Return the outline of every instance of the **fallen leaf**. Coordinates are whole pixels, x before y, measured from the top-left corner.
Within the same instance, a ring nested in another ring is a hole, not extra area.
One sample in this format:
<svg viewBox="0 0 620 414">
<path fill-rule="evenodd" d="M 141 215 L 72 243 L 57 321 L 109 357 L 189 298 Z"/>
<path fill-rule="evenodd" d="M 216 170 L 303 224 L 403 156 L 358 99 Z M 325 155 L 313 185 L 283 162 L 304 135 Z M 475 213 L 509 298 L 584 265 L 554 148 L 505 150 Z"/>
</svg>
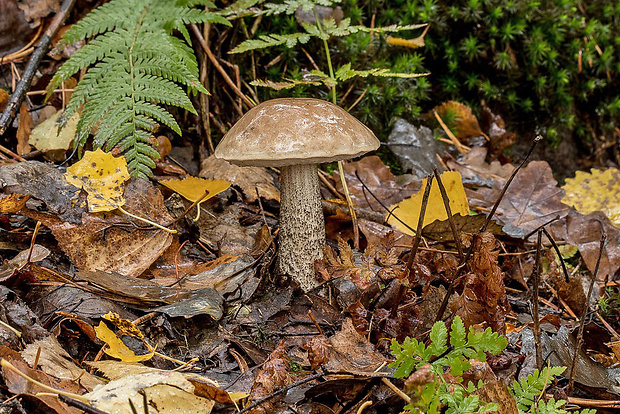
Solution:
<svg viewBox="0 0 620 414">
<path fill-rule="evenodd" d="M 257 200 L 257 193 L 262 197 L 266 199 L 280 200 L 280 193 L 278 189 L 274 184 L 273 176 L 269 173 L 267 169 L 262 167 L 240 167 L 221 159 L 211 156 L 202 161 L 201 167 L 200 176 L 208 179 L 225 180 L 240 188 L 248 202 L 253 202 Z"/>
<path fill-rule="evenodd" d="M 454 101 L 449 101 L 437 106 L 431 110 L 432 114 L 434 110 L 438 114 L 453 134 L 462 142 L 469 137 L 479 136 L 483 135 L 477 119 L 473 114 L 470 107 L 461 103 Z"/>
<path fill-rule="evenodd" d="M 47 336 L 47 337 L 36 341 L 27 345 L 25 349 L 21 352 L 22 357 L 31 365 L 38 361 L 37 367 L 47 374 L 59 379 L 70 381 L 80 377 L 79 383 L 91 392 L 96 386 L 104 384 L 104 381 L 87 372 L 76 364 L 71 357 L 54 336 Z"/>
<path fill-rule="evenodd" d="M 5 196 L 0 195 L 0 213 L 4 214 L 9 213 L 15 213 L 19 211 L 23 208 L 30 197 L 29 195 L 17 194 L 10 194 Z"/>
<path fill-rule="evenodd" d="M 369 208 L 374 211 L 385 212 L 375 197 L 387 206 L 395 204 L 409 196 L 419 189 L 419 183 L 415 182 L 411 182 L 404 184 L 399 184 L 398 179 L 381 160 L 378 156 L 369 156 L 355 162 L 349 162 L 344 165 L 345 176 L 349 190 L 354 206 L 361 208 Z M 336 170 L 332 175 L 337 190 L 343 193 L 340 176 L 339 176 Z M 365 190 L 360 180 L 361 179 L 369 190 Z M 360 178 L 358 179 L 356 175 L 356 171 Z"/>
<path fill-rule="evenodd" d="M 58 118 L 62 112 L 58 111 L 38 125 L 33 129 L 29 139 L 29 143 L 41 151 L 68 150 L 74 140 L 79 118 L 79 113 L 74 114 L 68 121 L 66 125 L 59 132 Z"/>
<path fill-rule="evenodd" d="M 130 177 L 124 157 L 114 157 L 112 154 L 103 152 L 100 148 L 94 151 L 86 151 L 82 159 L 68 168 L 65 176 L 67 181 L 76 187 L 84 189 L 88 194 L 88 207 L 90 212 L 98 212 L 111 211 L 123 206 L 125 202 L 123 195 L 124 182 L 128 180 Z"/>
<path fill-rule="evenodd" d="M 84 394 L 89 400 L 92 406 L 105 412 L 114 413 L 120 413 L 131 412 L 128 400 L 130 400 L 139 413 L 151 411 L 151 407 L 156 407 L 156 413 L 185 414 L 209 414 L 215 404 L 215 401 L 202 398 L 194 394 L 194 386 L 189 382 L 184 374 L 177 372 L 156 370 L 156 371 L 124 376 L 114 380 L 90 393 Z M 143 406 L 145 401 L 148 407 Z"/>
<path fill-rule="evenodd" d="M 104 321 L 100 321 L 99 325 L 94 328 L 98 338 L 108 345 L 104 348 L 104 352 L 111 357 L 119 359 L 125 362 L 137 362 L 149 360 L 154 356 L 155 349 L 148 344 L 139 329 L 129 321 L 121 318 L 118 315 L 111 313 L 104 315 L 104 319 L 112 322 L 117 329 L 116 333 L 110 329 Z M 121 338 L 122 336 L 126 336 L 137 339 L 146 349 L 147 353 L 138 355 L 131 349 L 127 346 Z"/>
<path fill-rule="evenodd" d="M 158 182 L 178 193 L 191 202 L 205 201 L 224 191 L 230 187 L 231 183 L 225 180 L 209 180 L 191 176 L 189 176 L 182 179 L 173 179 L 161 180 Z"/>
<path fill-rule="evenodd" d="M 32 128 L 34 127 L 34 123 L 32 117 L 27 108 L 25 104 L 22 103 L 19 114 L 19 119 L 17 133 L 17 154 L 22 155 L 28 153 L 32 150 L 29 144 L 29 137 L 31 136 Z"/>
<path fill-rule="evenodd" d="M 413 235 L 416 233 L 410 229 L 417 228 L 424 192 L 427 184 L 427 179 L 422 180 L 422 188 L 416 194 L 409 198 L 404 200 L 397 204 L 390 207 L 391 213 L 387 215 L 386 221 L 393 227 L 406 234 Z M 452 214 L 468 215 L 469 211 L 468 203 L 464 188 L 461 181 L 461 177 L 458 172 L 448 171 L 441 174 L 442 181 L 449 199 L 450 206 Z M 433 180 L 424 219 L 424 225 L 428 225 L 436 220 L 444 220 L 448 217 L 437 181 Z M 404 225 L 401 220 L 409 226 Z"/>
<path fill-rule="evenodd" d="M 482 126 L 487 133 L 490 143 L 490 149 L 489 159 L 497 159 L 504 151 L 515 143 L 517 136 L 515 133 L 507 131 L 504 119 L 499 115 L 493 113 L 483 100 L 482 102 L 482 109 L 481 120 Z"/>
<path fill-rule="evenodd" d="M 580 213 L 585 215 L 597 211 L 603 212 L 615 226 L 620 228 L 620 170 L 613 168 L 609 168 L 605 170 L 592 169 L 590 173 L 581 171 L 577 171 L 574 178 L 567 178 L 565 184 L 562 188 L 566 193 L 562 201 L 565 204 L 573 207 Z"/>
<path fill-rule="evenodd" d="M 582 257 L 588 269 L 592 273 L 594 272 L 599 252 L 600 241 L 602 234 L 602 229 L 607 235 L 607 240 L 603 252 L 597 277 L 598 281 L 603 281 L 607 277 L 612 278 L 620 269 L 620 229 L 612 225 L 610 221 L 603 213 L 599 212 L 583 215 L 572 209 L 571 209 L 567 216 L 559 222 L 553 223 L 550 227 L 550 232 L 556 240 L 564 240 L 568 243 L 577 246 Z"/>
<path fill-rule="evenodd" d="M 0 88 L 0 111 L 4 111 L 9 99 L 9 95 L 8 94 L 4 89 Z M 15 39 L 10 39 L 13 40 Z"/>
<path fill-rule="evenodd" d="M 512 237 L 521 237 L 557 217 L 563 218 L 568 214 L 569 208 L 560 201 L 563 195 L 563 190 L 558 187 L 548 163 L 544 161 L 533 161 L 519 171 L 501 201 L 494 217 L 503 226 L 503 231 Z M 505 180 L 495 180 L 493 189 L 483 188 L 469 194 L 469 200 L 471 205 L 490 209 L 499 196 L 505 183 Z"/>
<path fill-rule="evenodd" d="M 433 240 L 445 242 L 454 242 L 454 234 L 448 220 L 438 220 L 424 227 L 422 232 L 423 236 Z M 478 232 L 486 221 L 486 216 L 480 215 L 468 216 L 470 215 L 463 216 L 460 214 L 456 214 L 451 218 L 456 228 L 457 234 L 466 233 L 472 234 Z M 493 221 L 490 224 L 487 228 L 487 231 L 495 235 L 504 235 L 502 228 Z"/>
<path fill-rule="evenodd" d="M 169 232 L 151 227 L 144 228 L 141 221 L 128 221 L 127 216 L 114 213 L 82 213 L 81 224 L 72 224 L 53 214 L 28 209 L 21 212 L 26 215 L 40 221 L 51 229 L 60 247 L 80 270 L 101 271 L 129 276 L 138 276 L 150 267 L 172 243 L 173 237 Z M 167 223 L 173 220 L 164 206 L 162 194 L 148 181 L 140 179 L 133 179 L 126 185 L 125 192 L 127 196 L 125 209 L 150 218 L 160 223 Z"/>
<path fill-rule="evenodd" d="M 311 364 L 311 370 L 317 370 L 329 361 L 329 350 L 331 346 L 329 341 L 324 335 L 320 334 L 320 335 L 315 336 L 310 340 L 304 344 L 303 348 L 308 351 L 308 358 Z"/>
<path fill-rule="evenodd" d="M 333 336 L 329 338 L 331 346 L 330 351 L 330 358 L 326 368 L 332 372 L 340 372 L 363 375 L 376 372 L 376 370 L 387 362 L 386 358 L 367 340 L 365 336 L 361 335 L 356 331 L 350 318 L 346 318 L 343 323 L 341 329 Z"/>
<path fill-rule="evenodd" d="M 493 187 L 495 181 L 509 178 L 515 167 L 511 164 L 506 164 L 502 165 L 499 161 L 492 161 L 490 164 L 485 161 L 487 154 L 487 149 L 483 147 L 475 147 L 466 153 L 459 156 L 458 160 L 448 160 L 447 165 L 450 169 L 461 173 L 463 182 L 467 184 L 471 184 L 477 187 L 485 186 L 488 187 Z"/>
</svg>

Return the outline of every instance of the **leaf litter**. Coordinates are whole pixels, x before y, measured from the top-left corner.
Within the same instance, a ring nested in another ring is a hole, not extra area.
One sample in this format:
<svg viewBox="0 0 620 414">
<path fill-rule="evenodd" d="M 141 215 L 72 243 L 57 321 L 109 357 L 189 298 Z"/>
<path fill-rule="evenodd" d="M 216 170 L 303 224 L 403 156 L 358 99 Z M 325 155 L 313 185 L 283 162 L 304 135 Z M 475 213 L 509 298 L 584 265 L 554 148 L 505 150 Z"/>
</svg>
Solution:
<svg viewBox="0 0 620 414">
<path fill-rule="evenodd" d="M 511 400 L 500 378 L 513 379 L 533 371 L 535 351 L 530 328 L 537 323 L 543 328 L 543 347 L 554 364 L 570 366 L 577 345 L 574 331 L 588 298 L 583 285 L 595 271 L 601 234 L 608 236 L 596 278 L 600 286 L 620 270 L 620 232 L 602 212 L 605 202 L 591 200 L 595 207 L 579 212 L 570 208 L 547 163 L 533 160 L 519 172 L 504 195 L 490 224 L 483 213 L 491 210 L 515 167 L 495 161 L 486 163 L 486 149 L 473 148 L 458 159 L 448 156 L 443 160 L 453 171 L 442 177 L 453 212 L 448 218 L 439 190 L 432 191 L 420 243 L 413 254 L 414 232 L 393 223 L 394 216 L 416 229 L 424 184 L 413 176 L 394 176 L 376 155 L 345 164 L 345 176 L 356 208 L 370 213 L 360 220 L 361 250 L 351 248 L 351 223 L 346 213 L 331 217 L 324 260 L 314 264 L 322 287 L 313 292 L 300 292 L 272 272 L 277 258 L 277 219 L 279 196 L 275 170 L 229 166 L 213 158 L 203 159 L 201 176 L 234 186 L 209 187 L 209 181 L 192 177 L 185 182 L 191 194 L 175 187 L 189 202 L 144 180 L 128 179 L 118 159 L 87 158 L 67 171 L 34 161 L 0 165 L 2 231 L 26 235 L 33 247 L 6 257 L 1 275 L 0 348 L 5 395 L 17 395 L 23 405 L 43 407 L 55 413 L 80 412 L 64 401 L 78 400 L 105 412 L 130 412 L 130 403 L 140 413 L 145 402 L 160 412 L 233 412 L 237 407 L 248 412 L 286 412 L 288 405 L 299 411 L 312 409 L 356 413 L 367 397 L 376 401 L 376 407 L 404 406 L 393 387 L 412 395 L 436 379 L 424 366 L 403 381 L 395 377 L 390 342 L 408 337 L 424 341 L 443 308 L 447 317 L 460 316 L 464 327 L 485 328 L 507 335 L 509 347 L 501 356 L 473 362 L 462 378 L 486 383 L 477 393 L 485 401 L 508 405 Z M 603 324 L 597 349 L 585 345 L 578 351 L 576 383 L 591 388 L 597 380 L 605 392 L 618 395 L 614 364 L 620 338 L 599 311 L 593 314 Z M 567 284 L 550 242 L 541 247 L 540 321 L 533 321 L 530 312 L 536 244 L 525 237 L 545 224 L 572 272 Z M 457 111 L 454 126 L 463 140 L 481 131 L 468 109 L 451 102 L 443 111 Z M 324 175 L 322 194 L 337 198 L 343 191 L 338 175 Z M 192 202 L 200 202 L 206 190 L 210 192 L 202 207 L 207 212 L 196 222 L 184 217 Z M 117 211 L 118 207 L 179 233 L 174 234 Z M 614 185 L 605 173 L 594 173 L 589 185 Z M 496 151 L 507 132 L 495 117 Z M 49 387 L 65 397 L 34 394 Z M 465 263 L 456 246 L 471 252 Z M 402 201 L 412 196 L 419 198 L 414 207 Z M 386 224 L 387 209 L 399 203 Z M 563 392 L 558 382 L 548 392 Z M 44 384 L 42 388 L 16 372 Z M 96 182 L 99 175 L 108 177 L 108 182 Z M 85 192 L 65 181 L 65 175 Z M 589 302 L 602 299 L 597 292 Z"/>
</svg>

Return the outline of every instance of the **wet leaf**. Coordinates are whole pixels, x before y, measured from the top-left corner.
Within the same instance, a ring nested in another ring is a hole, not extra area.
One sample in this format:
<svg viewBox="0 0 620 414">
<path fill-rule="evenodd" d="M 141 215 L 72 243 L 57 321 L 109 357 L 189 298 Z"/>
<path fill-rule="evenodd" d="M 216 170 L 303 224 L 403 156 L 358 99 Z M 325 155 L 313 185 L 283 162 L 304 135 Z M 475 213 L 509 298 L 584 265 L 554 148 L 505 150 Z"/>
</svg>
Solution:
<svg viewBox="0 0 620 414">
<path fill-rule="evenodd" d="M 415 192 L 420 187 L 418 182 L 410 182 L 401 184 L 398 180 L 403 177 L 396 177 L 382 161 L 378 156 L 369 156 L 355 162 L 349 162 L 345 164 L 344 169 L 346 179 L 353 204 L 357 207 L 362 208 L 368 208 L 382 213 L 386 212 L 375 199 L 376 196 L 385 206 L 397 203 Z M 341 180 L 336 170 L 331 176 L 337 190 L 343 193 Z M 360 178 L 367 187 L 369 190 L 363 188 Z M 357 178 L 356 171 L 359 176 L 360 179 Z M 370 193 L 374 194 L 374 198 Z"/>
<path fill-rule="evenodd" d="M 367 340 L 365 336 L 361 335 L 356 331 L 350 318 L 346 318 L 343 323 L 341 329 L 333 336 L 329 338 L 331 344 L 329 361 L 326 368 L 330 371 L 364 375 L 373 372 L 387 361 L 383 355 Z"/>
<path fill-rule="evenodd" d="M 231 184 L 229 181 L 223 180 L 209 180 L 191 176 L 189 176 L 179 180 L 175 179 L 160 180 L 159 183 L 173 190 L 192 202 L 205 201 L 214 196 L 229 188 Z M 205 197 L 205 193 L 209 194 Z"/>
<path fill-rule="evenodd" d="M 117 315 L 112 313 L 107 313 L 103 318 L 113 323 L 118 330 L 116 333 L 111 330 L 104 321 L 100 321 L 99 325 L 95 327 L 97 337 L 109 346 L 103 349 L 106 354 L 114 358 L 120 359 L 124 362 L 136 362 L 145 361 L 151 359 L 156 350 L 147 343 L 143 335 L 135 325 L 129 321 L 121 318 Z M 128 336 L 139 340 L 146 348 L 149 353 L 138 355 L 124 343 L 120 336 Z"/>
<path fill-rule="evenodd" d="M 454 101 L 448 101 L 434 108 L 431 112 L 435 110 L 441 118 L 455 136 L 461 141 L 462 141 L 469 137 L 483 135 L 476 117 L 474 116 L 470 107 L 461 103 Z"/>
<path fill-rule="evenodd" d="M 68 121 L 66 125 L 59 131 L 58 119 L 61 112 L 57 111 L 55 114 L 38 125 L 33 129 L 29 139 L 29 143 L 41 151 L 60 150 L 65 150 L 69 149 L 75 137 L 76 130 L 79 119 L 79 113 L 74 114 Z"/>
<path fill-rule="evenodd" d="M 569 208 L 560 201 L 563 195 L 563 190 L 558 187 L 548 163 L 541 161 L 533 161 L 518 173 L 508 189 L 498 208 L 495 218 L 503 227 L 504 232 L 513 237 L 521 237 L 558 216 L 562 218 L 568 214 Z M 483 188 L 471 193 L 469 199 L 472 206 L 491 208 L 499 196 L 505 183 L 505 180 L 496 180 L 492 189 Z"/>
<path fill-rule="evenodd" d="M 0 196 L 0 214 L 15 213 L 19 211 L 23 208 L 30 197 L 29 195 L 17 194 L 11 194 L 4 196 Z"/>
<path fill-rule="evenodd" d="M 278 189 L 274 184 L 274 179 L 267 169 L 262 167 L 240 167 L 221 159 L 211 156 L 202 162 L 200 176 L 208 179 L 221 180 L 225 180 L 240 188 L 248 202 L 256 201 L 257 197 L 257 193 L 262 197 L 266 199 L 280 200 L 280 193 Z"/>
<path fill-rule="evenodd" d="M 100 148 L 95 151 L 87 151 L 82 159 L 68 168 L 65 175 L 67 182 L 77 187 L 85 190 L 88 194 L 88 207 L 90 212 L 98 212 L 111 211 L 125 205 L 125 199 L 123 196 L 124 184 L 130 177 L 124 157 L 114 157 L 112 154 L 103 152 Z"/>
<path fill-rule="evenodd" d="M 448 219 L 435 221 L 423 228 L 423 236 L 433 240 L 445 242 L 454 242 L 454 235 L 452 231 Z M 482 227 L 487 218 L 483 215 L 468 216 L 470 215 L 463 216 L 460 214 L 455 214 L 452 218 L 458 234 L 465 233 L 473 234 L 479 231 Z M 502 228 L 493 221 L 492 221 L 486 230 L 497 236 L 504 235 Z"/>
<path fill-rule="evenodd" d="M 329 341 L 324 335 L 321 334 L 314 337 L 309 341 L 304 344 L 303 348 L 308 351 L 308 358 L 311 364 L 311 369 L 316 370 L 318 369 L 329 361 L 329 349 L 331 345 Z"/>
<path fill-rule="evenodd" d="M 422 188 L 416 194 L 409 198 L 404 200 L 397 204 L 390 207 L 392 214 L 386 216 L 387 222 L 395 228 L 404 233 L 411 235 L 416 234 L 394 217 L 395 216 L 407 224 L 412 229 L 417 228 L 421 207 L 423 195 L 427 184 L 427 179 L 422 180 Z M 468 215 L 469 211 L 468 203 L 464 188 L 461 181 L 461 175 L 457 172 L 448 171 L 441 174 L 442 181 L 449 199 L 452 214 Z M 424 219 L 424 225 L 428 225 L 436 220 L 443 220 L 447 219 L 447 215 L 443 200 L 436 180 L 433 180 L 431 187 L 428 203 Z"/>
<path fill-rule="evenodd" d="M 506 164 L 502 165 L 499 161 L 492 161 L 490 164 L 485 161 L 487 154 L 487 149 L 483 147 L 476 147 L 462 155 L 456 160 L 448 160 L 447 165 L 452 170 L 460 172 L 464 183 L 474 185 L 478 187 L 482 186 L 493 187 L 496 180 L 508 179 L 512 173 L 515 167 L 511 164 Z"/>
<path fill-rule="evenodd" d="M 566 193 L 562 200 L 564 204 L 574 207 L 580 213 L 586 215 L 593 212 L 600 211 L 604 213 L 611 221 L 615 226 L 620 228 L 620 170 L 613 168 L 609 168 L 605 170 L 592 169 L 590 173 L 581 171 L 577 171 L 574 178 L 567 178 L 565 184 L 562 188 Z"/>
</svg>

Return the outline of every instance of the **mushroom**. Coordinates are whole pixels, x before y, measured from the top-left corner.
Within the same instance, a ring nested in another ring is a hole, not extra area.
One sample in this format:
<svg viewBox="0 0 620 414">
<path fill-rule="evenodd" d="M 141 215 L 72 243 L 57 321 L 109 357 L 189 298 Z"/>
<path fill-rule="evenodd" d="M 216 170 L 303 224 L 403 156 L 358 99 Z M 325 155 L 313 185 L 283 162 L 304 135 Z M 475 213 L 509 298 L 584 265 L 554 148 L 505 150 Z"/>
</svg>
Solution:
<svg viewBox="0 0 620 414">
<path fill-rule="evenodd" d="M 325 241 L 325 228 L 321 202 L 317 164 L 356 157 L 378 148 L 380 143 L 371 130 L 340 107 L 322 100 L 306 98 L 284 98 L 266 101 L 248 111 L 229 131 L 222 139 L 215 151 L 215 156 L 241 166 L 269 166 L 281 168 L 281 200 L 279 241 L 280 247 L 277 269 L 280 273 L 292 276 L 305 291 L 318 286 L 314 269 L 314 260 L 322 258 Z"/>
</svg>

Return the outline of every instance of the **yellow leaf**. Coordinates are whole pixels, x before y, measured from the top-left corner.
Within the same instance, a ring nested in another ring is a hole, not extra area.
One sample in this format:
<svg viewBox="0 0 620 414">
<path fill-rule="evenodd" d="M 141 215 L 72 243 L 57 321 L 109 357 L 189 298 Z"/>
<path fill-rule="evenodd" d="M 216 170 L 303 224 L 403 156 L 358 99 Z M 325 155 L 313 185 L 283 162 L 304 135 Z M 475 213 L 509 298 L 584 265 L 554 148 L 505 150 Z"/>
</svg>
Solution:
<svg viewBox="0 0 620 414">
<path fill-rule="evenodd" d="M 109 329 L 105 323 L 102 320 L 95 329 L 97 337 L 109 346 L 103 351 L 110 356 L 121 360 L 125 362 L 138 362 L 151 359 L 155 352 L 154 348 L 150 348 L 148 354 L 141 355 L 137 355 L 129 348 L 122 341 L 114 332 Z"/>
<path fill-rule="evenodd" d="M 392 214 L 388 215 L 387 222 L 393 227 L 407 234 L 411 235 L 415 234 L 393 216 L 396 216 L 410 227 L 416 230 L 418 222 L 421 208 L 423 195 L 427 184 L 427 179 L 423 179 L 421 190 L 420 188 L 419 192 L 395 205 L 390 208 Z M 461 181 L 461 177 L 460 173 L 452 171 L 448 171 L 441 174 L 441 179 L 447 193 L 452 214 L 469 215 L 469 207 L 464 188 Z M 433 180 L 424 219 L 424 226 L 438 220 L 443 220 L 447 219 L 447 215 L 441 194 L 436 180 Z"/>
<path fill-rule="evenodd" d="M 575 178 L 568 178 L 563 188 L 566 193 L 561 203 L 572 206 L 580 213 L 585 215 L 597 211 L 603 212 L 610 220 L 615 227 L 620 227 L 620 170 L 613 168 L 609 168 L 605 170 L 592 169 L 590 173 L 579 171 L 576 172 Z"/>
<path fill-rule="evenodd" d="M 225 180 L 211 180 L 190 176 L 180 180 L 174 179 L 161 180 L 160 183 L 181 195 L 191 202 L 196 202 L 200 200 L 204 201 L 224 191 L 230 187 L 231 183 Z M 206 192 L 208 192 L 208 196 L 204 197 Z"/>
<path fill-rule="evenodd" d="M 79 119 L 79 114 L 75 113 L 68 121 L 64 128 L 59 133 L 57 120 L 62 112 L 59 111 L 33 129 L 28 142 L 41 151 L 58 150 L 67 150 L 70 146 L 74 139 Z"/>
<path fill-rule="evenodd" d="M 148 344 L 139 329 L 131 322 L 121 318 L 115 313 L 110 312 L 102 317 L 113 323 L 118 330 L 118 334 L 109 329 L 105 322 L 101 321 L 95 328 L 96 333 L 98 338 L 103 341 L 109 346 L 103 351 L 110 356 L 121 360 L 125 362 L 138 362 L 151 359 L 155 353 L 155 349 Z M 133 337 L 141 341 L 150 352 L 142 355 L 136 355 L 119 337 L 119 335 Z"/>
<path fill-rule="evenodd" d="M 67 169 L 65 176 L 67 181 L 76 187 L 84 189 L 88 194 L 87 200 L 90 212 L 95 212 L 110 211 L 123 206 L 125 204 L 125 200 L 123 196 L 124 182 L 130 178 L 124 157 L 115 157 L 108 153 L 103 152 L 100 148 L 95 151 L 87 151 L 82 159 Z"/>
</svg>

